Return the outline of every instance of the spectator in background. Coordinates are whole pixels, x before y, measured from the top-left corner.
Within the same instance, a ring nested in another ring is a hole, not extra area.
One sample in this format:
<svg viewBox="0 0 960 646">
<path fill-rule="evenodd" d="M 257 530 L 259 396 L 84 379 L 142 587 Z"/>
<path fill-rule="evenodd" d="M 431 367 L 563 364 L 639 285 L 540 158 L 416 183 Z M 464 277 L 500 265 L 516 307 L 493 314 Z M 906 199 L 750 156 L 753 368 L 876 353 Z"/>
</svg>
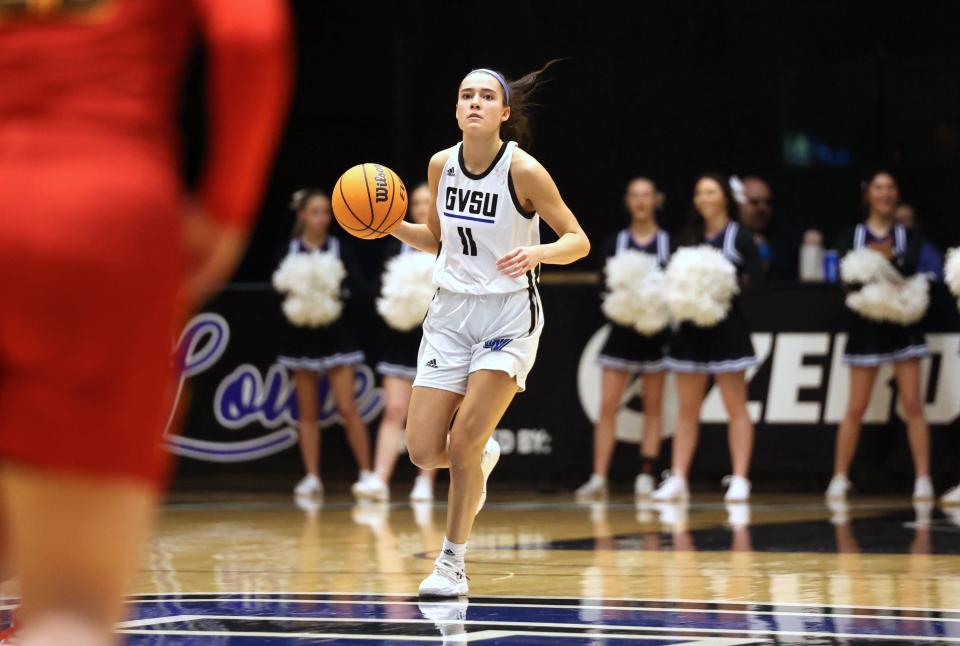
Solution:
<svg viewBox="0 0 960 646">
<path fill-rule="evenodd" d="M 917 224 L 916 210 L 911 204 L 901 203 L 894 212 L 895 220 L 909 230 L 912 230 L 921 237 L 922 243 L 918 265 L 917 272 L 931 276 L 934 280 L 944 281 L 944 261 L 943 256 L 938 249 L 929 242 L 922 233 L 921 229 Z"/>
<path fill-rule="evenodd" d="M 799 255 L 803 234 L 799 227 L 774 218 L 772 189 L 765 180 L 757 176 L 747 176 L 742 179 L 743 193 L 742 200 L 739 200 L 739 220 L 741 225 L 752 234 L 755 243 L 760 253 L 766 277 L 783 280 L 794 280 L 798 279 Z"/>
</svg>

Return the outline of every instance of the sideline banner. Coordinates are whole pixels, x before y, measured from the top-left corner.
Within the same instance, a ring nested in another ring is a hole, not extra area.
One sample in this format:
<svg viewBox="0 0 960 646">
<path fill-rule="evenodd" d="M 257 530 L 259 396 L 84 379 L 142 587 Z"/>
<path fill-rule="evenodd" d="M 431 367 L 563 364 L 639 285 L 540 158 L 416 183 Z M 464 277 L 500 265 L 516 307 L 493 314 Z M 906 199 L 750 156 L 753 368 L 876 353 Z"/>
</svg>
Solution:
<svg viewBox="0 0 960 646">
<path fill-rule="evenodd" d="M 180 456 L 178 473 L 186 476 L 220 472 L 300 475 L 296 398 L 290 374 L 275 363 L 280 321 L 279 299 L 265 285 L 230 289 L 187 324 L 178 343 L 184 362 L 180 394 L 185 413 L 178 433 L 168 432 L 169 449 Z M 849 375 L 841 360 L 846 337 L 842 331 L 846 314 L 840 290 L 830 285 L 793 285 L 759 290 L 742 297 L 760 364 L 749 376 L 749 411 L 758 428 L 752 477 L 762 492 L 764 480 L 793 484 L 799 489 L 818 486 L 830 477 L 835 429 L 845 410 Z M 595 286 L 544 285 L 541 289 L 546 321 L 538 356 L 525 393 L 518 395 L 496 434 L 504 450 L 496 479 L 535 482 L 542 488 L 572 484 L 587 477 L 591 467 L 592 425 L 599 411 L 600 371 L 594 360 L 608 332 L 600 313 Z M 960 479 L 960 321 L 955 302 L 941 283 L 933 286 L 931 309 L 925 325 L 932 356 L 923 362 L 923 395 L 933 434 L 934 474 L 945 482 Z M 855 466 L 855 478 L 868 484 L 860 489 L 884 491 L 913 477 L 903 422 L 897 406 L 893 369 L 882 368 L 875 386 Z M 360 339 L 366 339 L 367 362 L 357 369 L 355 391 L 361 414 L 374 431 L 384 402 L 373 368 L 381 351 L 382 326 L 371 306 L 357 305 L 348 313 Z M 695 479 L 717 478 L 729 471 L 723 403 L 712 383 L 702 410 L 703 431 L 694 468 Z M 356 471 L 325 383 L 321 382 L 318 394 L 322 412 L 324 473 L 349 479 Z M 642 379 L 630 381 L 617 422 L 617 437 L 634 445 L 643 434 Z M 636 473 L 636 445 L 619 446 L 612 477 L 627 482 Z M 669 438 L 676 418 L 676 395 L 669 377 L 664 398 L 664 431 Z M 400 475 L 414 470 L 401 459 Z"/>
</svg>

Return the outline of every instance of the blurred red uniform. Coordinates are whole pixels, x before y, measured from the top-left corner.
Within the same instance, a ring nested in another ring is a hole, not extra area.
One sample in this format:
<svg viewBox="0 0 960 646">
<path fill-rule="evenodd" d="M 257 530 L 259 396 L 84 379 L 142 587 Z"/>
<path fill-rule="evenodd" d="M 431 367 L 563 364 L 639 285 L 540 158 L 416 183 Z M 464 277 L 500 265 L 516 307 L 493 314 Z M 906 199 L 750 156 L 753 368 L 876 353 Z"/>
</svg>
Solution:
<svg viewBox="0 0 960 646">
<path fill-rule="evenodd" d="M 159 485 L 167 465 L 161 443 L 171 377 L 171 343 L 182 276 L 180 224 L 187 195 L 180 181 L 176 110 L 182 70 L 197 28 L 203 32 L 208 54 L 209 147 L 196 199 L 216 219 L 246 227 L 259 201 L 289 94 L 290 63 L 288 14 L 282 0 L 5 0 L 0 11 L 0 349 L 0 460 L 81 474 L 129 477 Z"/>
</svg>

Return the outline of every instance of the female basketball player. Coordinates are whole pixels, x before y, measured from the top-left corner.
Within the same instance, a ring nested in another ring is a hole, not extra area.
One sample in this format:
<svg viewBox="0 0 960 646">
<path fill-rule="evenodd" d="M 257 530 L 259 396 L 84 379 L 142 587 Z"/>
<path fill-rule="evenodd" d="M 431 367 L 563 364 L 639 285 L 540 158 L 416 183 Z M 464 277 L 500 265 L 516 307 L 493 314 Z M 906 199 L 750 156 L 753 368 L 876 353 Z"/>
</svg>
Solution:
<svg viewBox="0 0 960 646">
<path fill-rule="evenodd" d="M 751 486 L 748 478 L 754 431 L 746 406 L 747 398 L 745 371 L 757 364 L 747 323 L 735 297 L 727 317 L 714 327 L 699 327 L 688 321 L 682 323 L 671 338 L 667 368 L 676 373 L 679 405 L 673 448 L 672 473 L 653 494 L 653 499 L 662 501 L 689 499 L 688 479 L 690 467 L 698 440 L 700 412 L 709 376 L 713 376 L 720 391 L 729 417 L 728 435 L 733 472 L 725 498 L 729 503 L 749 500 Z M 721 250 L 724 256 L 737 267 L 742 282 L 757 283 L 762 273 L 761 259 L 750 234 L 740 228 L 734 219 L 736 205 L 727 178 L 706 173 L 696 181 L 693 200 L 694 214 L 687 228 L 680 237 L 680 246 L 707 244 Z"/>
<path fill-rule="evenodd" d="M 425 320 L 407 425 L 407 444 L 412 461 L 424 469 L 449 468 L 451 477 L 446 536 L 432 574 L 421 583 L 420 595 L 445 597 L 465 595 L 469 591 L 464 570 L 464 553 L 476 514 L 483 505 L 487 477 L 499 458 L 499 446 L 490 436 L 517 392 L 522 391 L 535 357 L 543 320 L 536 284 L 540 263 L 569 264 L 589 253 L 590 243 L 545 168 L 510 139 L 528 140 L 527 97 L 536 86 L 543 69 L 510 83 L 498 72 L 480 68 L 469 73 L 460 83 L 455 115 L 463 135 L 462 142 L 433 156 L 427 169 L 432 201 L 426 225 L 404 222 L 393 234 L 412 247 L 439 254 L 433 279 L 439 288 Z M 539 244 L 539 217 L 559 235 L 557 242 Z"/>
<path fill-rule="evenodd" d="M 123 598 L 134 578 L 155 506 L 166 481 L 168 460 L 162 439 L 173 387 L 170 345 L 181 310 L 178 292 L 206 298 L 228 279 L 241 256 L 286 113 L 291 68 L 287 3 L 274 0 L 169 2 L 165 0 L 118 0 L 111 2 L 4 2 L 0 22 L 0 183 L 0 274 L 20 277 L 4 282 L 4 307 L 0 309 L 0 516 L 19 584 L 23 632 L 13 638 L 19 645 L 109 646 L 120 640 L 113 630 L 130 608 Z M 176 118 L 181 75 L 198 30 L 205 36 L 209 79 L 207 148 L 188 223 L 183 221 L 188 189 L 181 183 Z"/>
<path fill-rule="evenodd" d="M 359 483 L 355 491 L 359 496 L 380 501 L 389 500 L 389 483 L 401 448 L 405 418 L 407 414 L 413 382 L 417 372 L 416 363 L 421 334 L 419 327 L 407 332 L 401 332 L 384 325 L 386 353 L 377 366 L 377 372 L 382 376 L 385 406 L 377 436 L 374 475 L 364 482 Z M 410 214 L 414 223 L 423 224 L 427 221 L 431 200 L 429 186 L 424 182 L 411 191 Z M 409 498 L 416 503 L 432 501 L 436 470 L 420 470 Z M 415 251 L 412 247 L 398 241 L 388 249 L 387 258 Z"/>
<path fill-rule="evenodd" d="M 850 487 L 848 472 L 855 453 L 862 421 L 879 367 L 885 364 L 893 364 L 897 383 L 899 400 L 907 422 L 907 432 L 916 474 L 913 496 L 916 500 L 933 499 L 934 492 L 930 476 L 930 448 L 929 431 L 920 394 L 920 359 L 928 354 L 925 338 L 919 327 L 875 322 L 850 311 L 848 318 L 848 338 L 843 360 L 850 368 L 848 405 L 838 430 L 833 477 L 826 492 L 828 499 L 845 499 Z M 867 247 L 882 253 L 901 275 L 908 276 L 916 273 L 922 241 L 920 237 L 894 221 L 894 213 L 899 201 L 898 184 L 888 172 L 877 172 L 870 180 L 863 194 L 863 204 L 867 214 L 867 220 L 841 235 L 837 247 L 841 256 L 852 249 Z"/>
<path fill-rule="evenodd" d="M 632 372 L 641 374 L 643 386 L 644 432 L 640 447 L 641 469 L 635 481 L 635 496 L 648 497 L 653 491 L 655 482 L 653 472 L 659 454 L 661 433 L 661 404 L 664 380 L 664 359 L 668 330 L 647 337 L 630 328 L 613 323 L 609 337 L 597 360 L 602 368 L 601 403 L 600 415 L 594 430 L 594 463 L 592 477 L 575 492 L 578 499 L 603 498 L 607 492 L 607 477 L 615 443 L 615 424 L 625 389 Z M 663 268 L 667 263 L 670 253 L 670 235 L 659 228 L 656 217 L 657 191 L 653 180 L 639 176 L 628 184 L 624 203 L 631 217 L 630 227 L 620 231 L 607 245 L 603 261 L 628 249 L 655 255 Z"/>
<path fill-rule="evenodd" d="M 293 490 L 297 496 L 322 495 L 323 489 L 319 471 L 320 453 L 318 378 L 325 373 L 338 412 L 343 421 L 350 447 L 360 468 L 360 477 L 354 488 L 370 476 L 370 448 L 368 430 L 358 411 L 354 395 L 354 366 L 364 361 L 364 354 L 355 344 L 346 321 L 342 318 L 327 326 L 319 328 L 299 327 L 286 321 L 278 363 L 291 371 L 295 383 L 299 413 L 298 423 L 301 453 L 306 474 Z M 297 219 L 287 253 L 310 253 L 316 251 L 331 253 L 341 258 L 347 271 L 347 281 L 359 282 L 359 269 L 348 248 L 341 245 L 339 240 L 328 232 L 331 220 L 330 200 L 320 189 L 303 189 L 294 193 L 291 204 Z"/>
</svg>

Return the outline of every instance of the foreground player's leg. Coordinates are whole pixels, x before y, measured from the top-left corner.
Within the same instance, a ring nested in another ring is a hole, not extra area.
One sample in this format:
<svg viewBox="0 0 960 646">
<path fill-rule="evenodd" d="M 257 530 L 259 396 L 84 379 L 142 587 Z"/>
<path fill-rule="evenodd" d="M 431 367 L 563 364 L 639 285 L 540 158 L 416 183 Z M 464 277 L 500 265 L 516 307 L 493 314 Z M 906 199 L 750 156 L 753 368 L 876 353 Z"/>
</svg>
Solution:
<svg viewBox="0 0 960 646">
<path fill-rule="evenodd" d="M 421 596 L 459 596 L 467 594 L 468 588 L 464 568 L 464 559 L 467 540 L 472 530 L 474 520 L 485 491 L 486 480 L 499 455 L 499 445 L 490 440 L 493 432 L 517 392 L 516 380 L 504 371 L 480 370 L 470 374 L 467 390 L 450 434 L 448 453 L 451 483 L 448 498 L 447 533 L 432 574 L 420 584 Z M 486 457 L 486 469 L 482 463 Z"/>
<path fill-rule="evenodd" d="M 730 478 L 725 500 L 729 502 L 744 502 L 749 499 L 751 486 L 748 478 L 754 439 L 754 427 L 747 410 L 747 392 L 745 372 L 718 373 L 715 378 L 729 418 L 728 431 L 728 441 L 733 474 Z"/>
<path fill-rule="evenodd" d="M 697 444 L 699 432 L 699 417 L 709 375 L 696 373 L 677 373 L 678 414 L 673 443 L 672 473 L 653 494 L 654 499 L 660 501 L 686 501 L 689 497 L 688 480 L 690 467 Z"/>
<path fill-rule="evenodd" d="M 24 645 L 61 643 L 106 645 L 116 643 L 112 633 L 115 623 L 124 618 L 124 607 L 121 601 L 131 582 L 157 499 L 154 489 L 130 479 L 101 479 L 61 474 L 8 464 L 3 467 L 0 479 L 4 506 L 10 520 L 10 545 L 22 579 L 22 600 L 20 616 L 24 631 L 19 642 Z M 66 629 L 74 632 L 68 641 L 56 641 Z"/>
<path fill-rule="evenodd" d="M 643 438 L 640 444 L 640 453 L 641 463 L 640 472 L 635 480 L 634 493 L 638 498 L 647 498 L 652 494 L 655 487 L 656 480 L 654 472 L 657 461 L 659 457 L 662 434 L 662 400 L 665 377 L 665 372 L 656 372 L 642 375 L 643 385 L 644 428 Z"/>
<path fill-rule="evenodd" d="M 867 367 L 849 366 L 849 397 L 846 411 L 838 429 L 835 452 L 834 474 L 826 492 L 826 498 L 837 500 L 845 499 L 851 485 L 848 477 L 849 471 L 857 446 L 863 417 L 869 404 L 871 394 L 878 370 L 876 367 Z"/>
<path fill-rule="evenodd" d="M 412 462 L 422 470 L 448 468 L 448 437 L 453 416 L 464 399 L 463 395 L 445 390 L 423 386 L 413 386 L 406 426 L 406 439 L 408 451 Z"/>
<path fill-rule="evenodd" d="M 319 465 L 320 461 L 320 433 L 318 425 L 319 416 L 318 393 L 318 376 L 315 372 L 303 369 L 298 369 L 293 372 L 299 413 L 298 426 L 301 455 L 306 475 L 295 488 L 295 494 L 300 495 L 318 495 L 323 493 L 323 487 L 320 477 Z"/>
<path fill-rule="evenodd" d="M 921 383 L 920 361 L 915 359 L 894 364 L 900 403 L 907 422 L 908 439 L 914 464 L 916 480 L 913 495 L 914 500 L 926 501 L 933 500 L 935 495 L 930 474 L 930 434 L 924 411 L 923 403 L 920 395 Z"/>
<path fill-rule="evenodd" d="M 575 495 L 578 500 L 592 500 L 605 497 L 607 493 L 607 481 L 610 463 L 616 443 L 615 434 L 616 418 L 630 374 L 627 372 L 603 367 L 601 381 L 601 401 L 600 412 L 594 430 L 594 450 L 593 471 L 590 479 L 576 490 Z"/>
</svg>

